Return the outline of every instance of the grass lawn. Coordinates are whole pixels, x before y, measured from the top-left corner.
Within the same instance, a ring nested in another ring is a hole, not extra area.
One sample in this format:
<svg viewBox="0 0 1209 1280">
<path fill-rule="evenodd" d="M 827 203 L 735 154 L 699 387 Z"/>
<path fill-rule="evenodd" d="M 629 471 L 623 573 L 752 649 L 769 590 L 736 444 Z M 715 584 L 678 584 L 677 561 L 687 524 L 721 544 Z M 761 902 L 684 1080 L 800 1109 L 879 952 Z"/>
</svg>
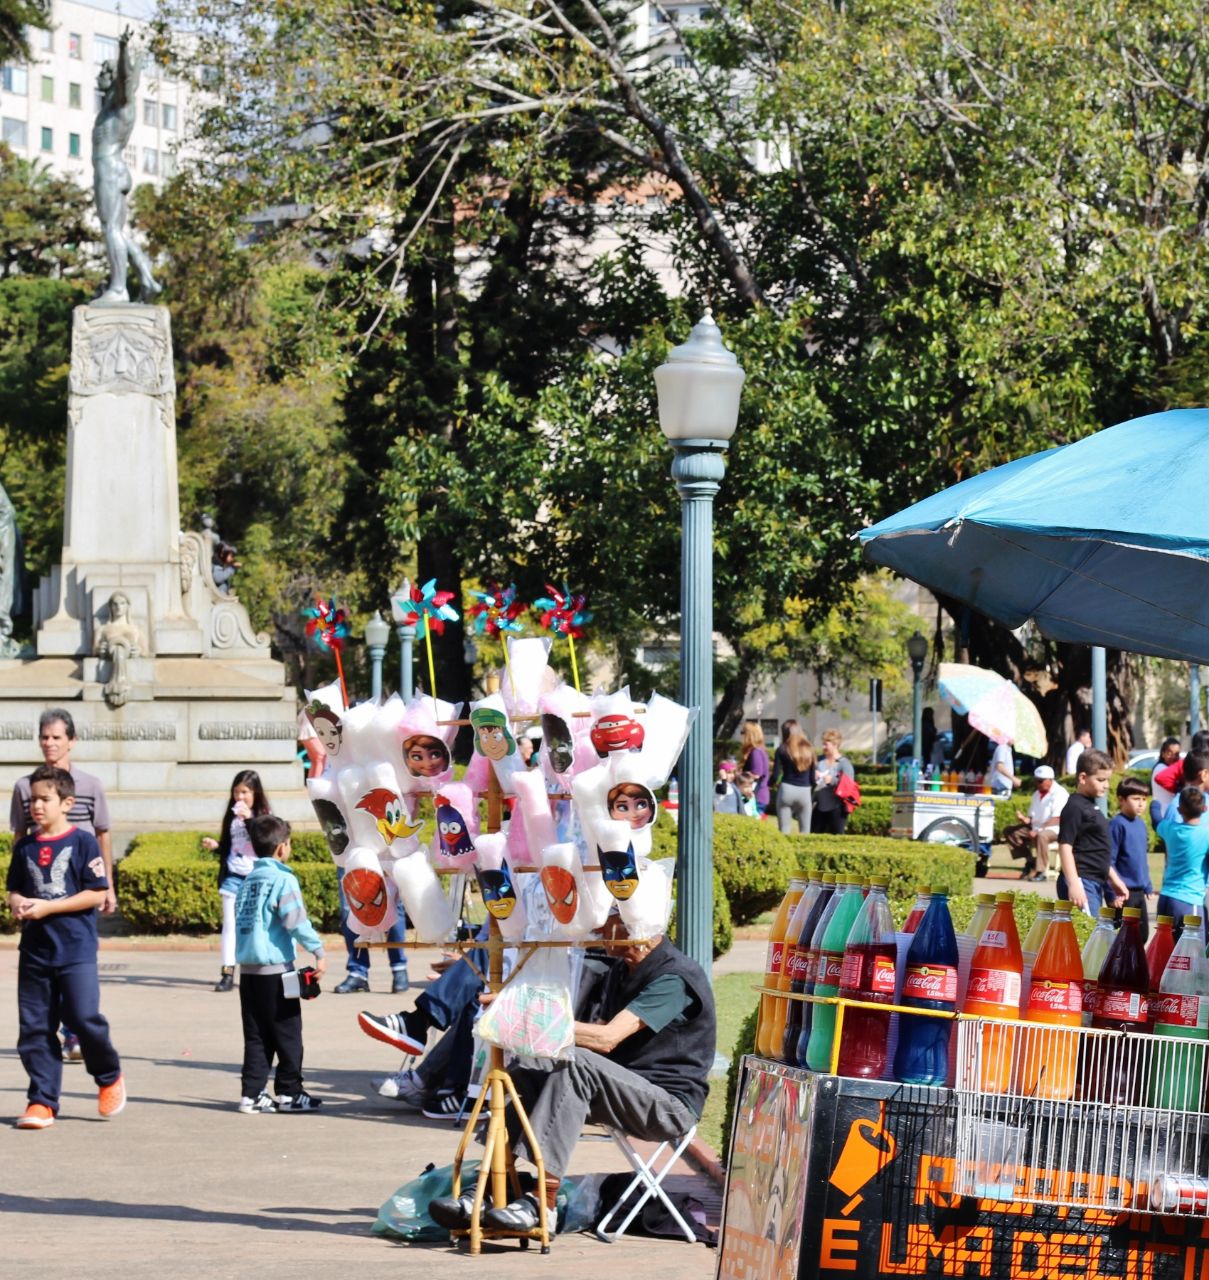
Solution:
<svg viewBox="0 0 1209 1280">
<path fill-rule="evenodd" d="M 715 981 L 714 992 L 717 1015 L 717 1050 L 729 1060 L 741 1025 L 758 1001 L 758 996 L 754 988 L 762 983 L 763 973 L 748 973 L 728 974 Z M 710 1081 L 710 1091 L 698 1129 L 699 1136 L 718 1152 L 721 1148 L 726 1082 L 724 1078 Z"/>
</svg>

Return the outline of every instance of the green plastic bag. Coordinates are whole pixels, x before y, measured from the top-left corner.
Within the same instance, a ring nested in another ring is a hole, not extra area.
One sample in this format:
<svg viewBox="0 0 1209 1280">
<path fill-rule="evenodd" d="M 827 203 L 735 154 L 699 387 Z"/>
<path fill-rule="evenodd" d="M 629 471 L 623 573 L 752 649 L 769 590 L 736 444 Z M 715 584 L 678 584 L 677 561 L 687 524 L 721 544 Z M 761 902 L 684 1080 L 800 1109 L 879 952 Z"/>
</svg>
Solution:
<svg viewBox="0 0 1209 1280">
<path fill-rule="evenodd" d="M 428 1214 L 428 1207 L 433 1199 L 452 1194 L 453 1166 L 437 1167 L 430 1163 L 420 1176 L 402 1185 L 380 1208 L 370 1233 L 381 1237 L 415 1243 L 446 1242 L 449 1238 L 448 1230 L 438 1225 Z M 464 1161 L 462 1168 L 462 1189 L 466 1190 L 474 1187 L 478 1175 L 479 1161 Z"/>
</svg>

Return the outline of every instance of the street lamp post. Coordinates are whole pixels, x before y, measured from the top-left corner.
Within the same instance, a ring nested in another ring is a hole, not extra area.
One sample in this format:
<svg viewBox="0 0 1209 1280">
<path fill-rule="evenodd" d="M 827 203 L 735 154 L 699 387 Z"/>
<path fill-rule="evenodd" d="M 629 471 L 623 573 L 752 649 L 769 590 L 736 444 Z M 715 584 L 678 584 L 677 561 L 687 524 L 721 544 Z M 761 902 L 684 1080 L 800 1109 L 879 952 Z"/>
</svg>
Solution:
<svg viewBox="0 0 1209 1280">
<path fill-rule="evenodd" d="M 746 376 L 732 353 L 724 346 L 719 329 L 708 310 L 684 344 L 673 349 L 655 373 L 660 425 L 674 452 L 671 473 L 682 499 L 680 702 L 698 710 L 679 763 L 678 852 L 678 946 L 711 975 L 713 938 L 712 826 L 713 638 L 713 501 L 725 472 L 724 453 L 737 426 L 740 393 Z"/>
<path fill-rule="evenodd" d="M 406 577 L 392 600 L 392 615 L 400 642 L 400 669 L 399 692 L 404 702 L 409 703 L 414 695 L 413 670 L 413 643 L 417 634 L 416 624 L 404 622 L 406 614 L 399 602 L 409 599 L 411 583 Z"/>
<path fill-rule="evenodd" d="M 918 629 L 907 641 L 907 649 L 911 665 L 913 677 L 912 705 L 913 723 L 912 756 L 925 766 L 929 763 L 922 758 L 922 674 L 928 651 L 928 642 Z"/>
<path fill-rule="evenodd" d="M 381 701 L 382 691 L 382 666 L 390 634 L 389 624 L 382 618 L 380 612 L 376 610 L 374 614 L 366 625 L 365 632 L 365 639 L 371 662 L 371 699 L 376 702 Z"/>
</svg>

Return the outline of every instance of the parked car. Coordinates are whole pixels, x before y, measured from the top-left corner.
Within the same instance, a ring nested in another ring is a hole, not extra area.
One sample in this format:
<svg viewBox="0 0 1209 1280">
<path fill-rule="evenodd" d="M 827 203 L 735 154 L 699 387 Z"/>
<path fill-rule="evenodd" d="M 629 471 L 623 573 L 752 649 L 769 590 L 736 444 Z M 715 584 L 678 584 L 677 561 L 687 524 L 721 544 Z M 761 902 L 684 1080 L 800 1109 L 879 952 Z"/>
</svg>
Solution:
<svg viewBox="0 0 1209 1280">
<path fill-rule="evenodd" d="M 894 741 L 892 755 L 890 742 L 886 742 L 879 747 L 877 758 L 878 764 L 890 764 L 913 756 L 914 735 L 909 733 L 901 736 Z M 941 746 L 944 765 L 951 764 L 954 752 L 953 734 L 948 730 L 939 732 L 937 739 Z"/>
<path fill-rule="evenodd" d="M 1155 748 L 1139 748 L 1131 751 L 1127 760 L 1126 770 L 1134 770 L 1152 772 L 1159 761 L 1159 750 Z"/>
</svg>

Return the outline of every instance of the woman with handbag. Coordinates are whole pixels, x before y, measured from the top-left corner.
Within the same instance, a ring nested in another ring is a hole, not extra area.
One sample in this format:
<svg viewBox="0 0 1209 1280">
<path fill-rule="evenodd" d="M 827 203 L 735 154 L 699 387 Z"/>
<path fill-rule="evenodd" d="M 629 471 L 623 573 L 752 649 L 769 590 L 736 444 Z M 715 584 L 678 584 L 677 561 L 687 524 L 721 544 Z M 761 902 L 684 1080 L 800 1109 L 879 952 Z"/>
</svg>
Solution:
<svg viewBox="0 0 1209 1280">
<path fill-rule="evenodd" d="M 821 737 L 822 754 L 816 763 L 812 831 L 821 834 L 844 834 L 850 810 L 846 802 L 837 792 L 836 788 L 841 775 L 855 782 L 855 771 L 850 761 L 841 752 L 842 734 L 833 728 L 824 731 Z"/>
</svg>

